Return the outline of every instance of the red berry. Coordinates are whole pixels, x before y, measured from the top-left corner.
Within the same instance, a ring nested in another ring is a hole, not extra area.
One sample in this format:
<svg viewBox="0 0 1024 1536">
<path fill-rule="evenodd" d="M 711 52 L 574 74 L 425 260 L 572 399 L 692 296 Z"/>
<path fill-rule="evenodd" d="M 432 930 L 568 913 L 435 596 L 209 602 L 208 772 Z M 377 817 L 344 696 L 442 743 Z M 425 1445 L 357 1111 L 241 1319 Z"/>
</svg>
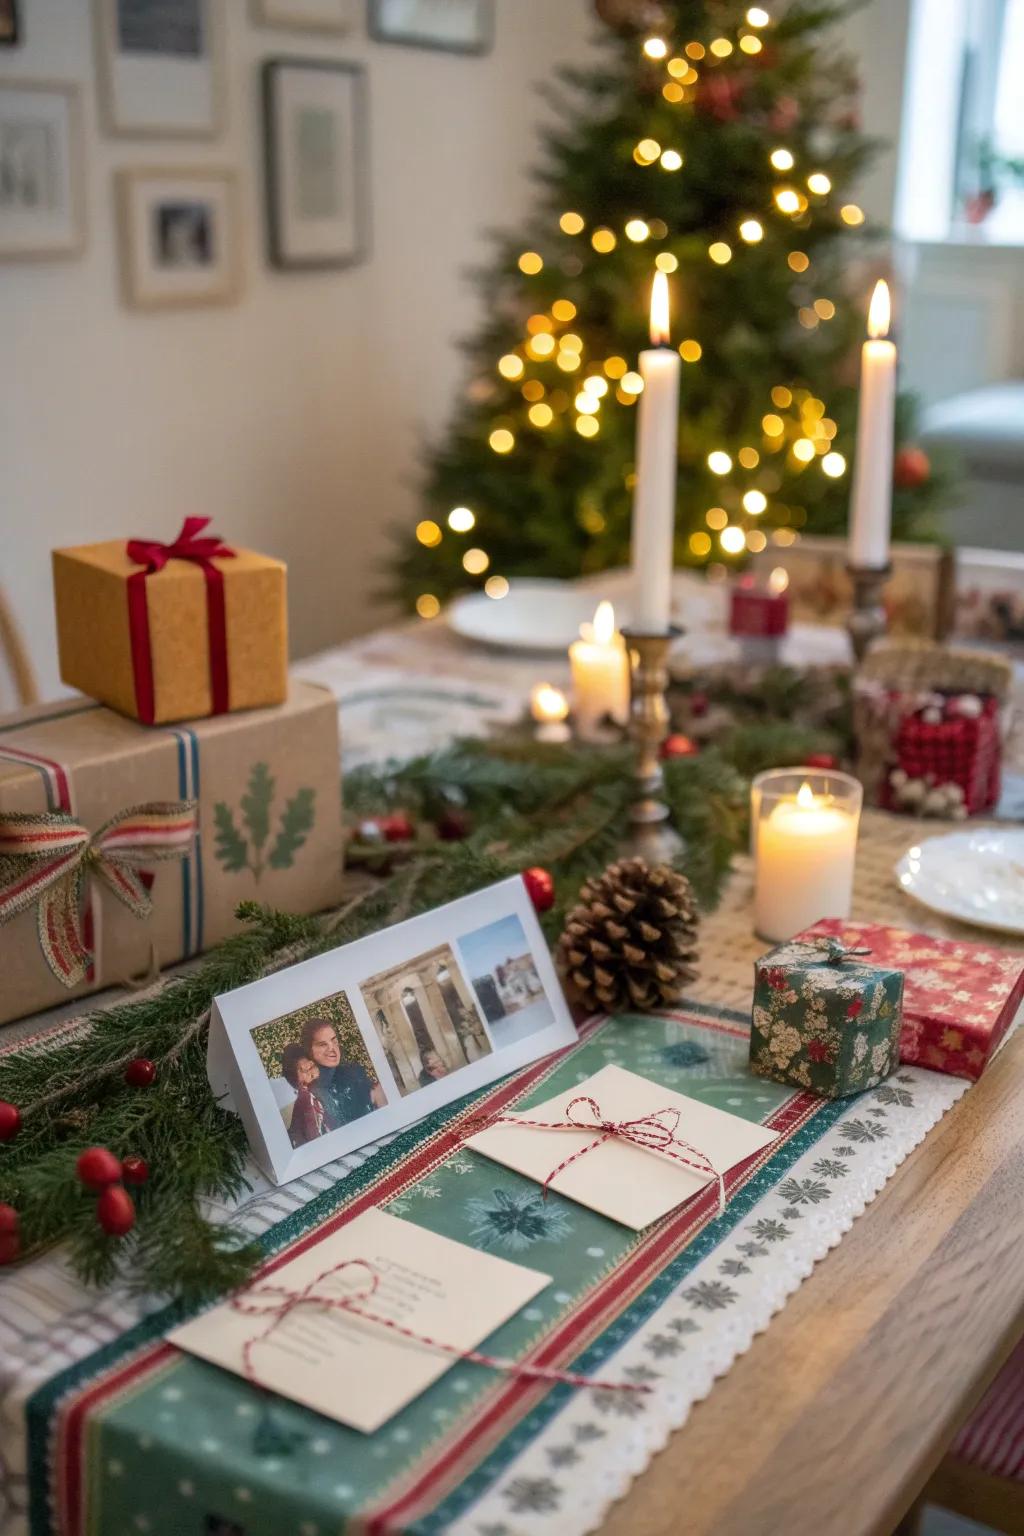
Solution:
<svg viewBox="0 0 1024 1536">
<path fill-rule="evenodd" d="M 522 877 L 533 905 L 538 912 L 544 912 L 553 906 L 555 898 L 554 881 L 549 871 L 538 865 L 522 871 Z"/>
<path fill-rule="evenodd" d="M 391 842 L 401 842 L 413 840 L 415 836 L 415 829 L 409 817 L 403 812 L 397 812 L 379 819 L 379 825 L 386 841 Z"/>
<path fill-rule="evenodd" d="M 664 759 L 671 759 L 695 755 L 699 752 L 699 747 L 685 734 L 675 733 L 669 735 L 662 744 L 659 755 Z"/>
<path fill-rule="evenodd" d="M 127 1064 L 124 1074 L 124 1080 L 130 1086 L 138 1088 L 147 1087 L 153 1084 L 156 1079 L 157 1071 L 155 1063 L 145 1058 L 137 1058 Z"/>
<path fill-rule="evenodd" d="M 0 1203 L 0 1267 L 13 1262 L 20 1256 L 21 1247 L 19 1214 L 10 1204 Z"/>
<path fill-rule="evenodd" d="M 826 753 L 811 753 L 806 756 L 802 765 L 819 770 L 837 770 L 839 766 L 838 758 L 834 754 Z"/>
<path fill-rule="evenodd" d="M 17 1106 L 10 1102 L 0 1099 L 0 1143 L 8 1142 L 16 1136 L 21 1127 L 21 1113 Z"/>
<path fill-rule="evenodd" d="M 97 1202 L 96 1209 L 97 1218 L 104 1231 L 110 1236 L 119 1237 L 124 1235 L 133 1228 L 135 1220 L 135 1208 L 131 1197 L 123 1187 L 118 1184 L 112 1184 L 103 1190 Z"/>
<path fill-rule="evenodd" d="M 690 713 L 696 718 L 703 717 L 707 713 L 709 706 L 709 700 L 708 696 L 705 692 L 695 691 L 690 695 L 689 702 Z"/>
<path fill-rule="evenodd" d="M 76 1164 L 77 1176 L 86 1187 L 94 1192 L 102 1190 L 120 1180 L 121 1176 L 121 1163 L 106 1147 L 96 1146 L 87 1149 L 80 1154 Z"/>
<path fill-rule="evenodd" d="M 122 1160 L 122 1177 L 125 1183 L 131 1185 L 140 1185 L 146 1183 L 149 1177 L 149 1168 L 147 1162 L 139 1155 L 130 1155 Z"/>
</svg>

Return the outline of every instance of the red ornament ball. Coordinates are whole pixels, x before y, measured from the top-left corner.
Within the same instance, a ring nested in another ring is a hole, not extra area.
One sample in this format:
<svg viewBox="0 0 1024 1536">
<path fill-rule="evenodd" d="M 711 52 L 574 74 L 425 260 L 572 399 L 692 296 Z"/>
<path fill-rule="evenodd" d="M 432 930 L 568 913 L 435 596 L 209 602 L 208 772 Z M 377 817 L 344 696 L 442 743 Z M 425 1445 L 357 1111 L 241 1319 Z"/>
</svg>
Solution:
<svg viewBox="0 0 1024 1536">
<path fill-rule="evenodd" d="M 803 766 L 825 771 L 838 770 L 839 766 L 839 760 L 834 754 L 826 753 L 811 753 L 806 756 Z"/>
<path fill-rule="evenodd" d="M 137 1186 L 146 1183 L 149 1177 L 149 1168 L 147 1162 L 139 1155 L 130 1155 L 122 1160 L 122 1177 L 125 1184 Z"/>
<path fill-rule="evenodd" d="M 20 1256 L 21 1247 L 19 1214 L 14 1207 L 5 1203 L 0 1203 L 0 1267 L 13 1262 Z"/>
<path fill-rule="evenodd" d="M 8 1101 L 0 1100 L 0 1143 L 9 1142 L 16 1136 L 21 1127 L 22 1120 L 20 1111 L 16 1105 Z"/>
<path fill-rule="evenodd" d="M 664 759 L 673 759 L 697 755 L 699 751 L 698 747 L 686 734 L 674 733 L 666 737 L 660 748 L 660 756 Z"/>
<path fill-rule="evenodd" d="M 415 835 L 415 829 L 412 822 L 405 812 L 396 812 L 389 815 L 379 818 L 378 823 L 386 841 L 391 842 L 402 842 L 414 840 Z"/>
<path fill-rule="evenodd" d="M 151 1086 L 156 1080 L 157 1070 L 154 1062 L 146 1058 L 137 1058 L 128 1063 L 124 1073 L 124 1081 L 130 1086 L 138 1088 Z"/>
<path fill-rule="evenodd" d="M 96 1211 L 97 1219 L 106 1234 L 115 1237 L 125 1236 L 135 1224 L 135 1207 L 130 1195 L 120 1184 L 112 1184 L 103 1190 L 97 1202 Z"/>
<path fill-rule="evenodd" d="M 121 1163 L 106 1147 L 96 1146 L 87 1149 L 80 1154 L 76 1164 L 77 1177 L 88 1189 L 97 1192 L 117 1183 L 121 1177 Z"/>
<path fill-rule="evenodd" d="M 931 464 L 928 455 L 919 447 L 911 446 L 900 449 L 895 456 L 893 476 L 894 484 L 900 489 L 916 489 L 928 482 L 931 472 Z"/>
<path fill-rule="evenodd" d="M 538 912 L 548 911 L 553 905 L 555 898 L 555 887 L 553 878 L 548 870 L 540 866 L 535 866 L 522 871 L 522 877 L 532 903 Z"/>
</svg>

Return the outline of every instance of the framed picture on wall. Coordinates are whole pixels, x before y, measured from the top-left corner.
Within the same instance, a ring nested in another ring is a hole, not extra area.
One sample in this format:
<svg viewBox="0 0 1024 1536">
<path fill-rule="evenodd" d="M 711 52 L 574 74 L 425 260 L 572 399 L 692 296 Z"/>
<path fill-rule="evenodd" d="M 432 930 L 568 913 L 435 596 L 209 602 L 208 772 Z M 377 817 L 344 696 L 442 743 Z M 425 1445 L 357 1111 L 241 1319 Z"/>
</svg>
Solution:
<svg viewBox="0 0 1024 1536">
<path fill-rule="evenodd" d="M 140 137 L 213 137 L 222 129 L 224 104 L 222 42 L 223 12 L 215 0 L 95 0 L 100 112 L 105 130 L 114 135 Z"/>
<path fill-rule="evenodd" d="M 494 26 L 493 0 L 369 0 L 369 34 L 377 41 L 463 53 L 480 54 L 488 52 L 493 44 Z"/>
<path fill-rule="evenodd" d="M 368 199 L 366 183 L 366 139 L 365 74 L 361 66 L 324 60 L 272 59 L 263 64 L 263 89 L 267 217 L 269 260 L 276 268 L 287 270 L 339 268 L 364 260 L 368 245 Z"/>
<path fill-rule="evenodd" d="M 265 26 L 336 33 L 348 32 L 355 24 L 355 0 L 252 0 L 252 15 L 254 22 Z"/>
<path fill-rule="evenodd" d="M 123 296 L 131 308 L 160 309 L 233 302 L 240 290 L 235 176 L 228 170 L 209 168 L 179 169 L 161 167 L 117 172 L 117 190 Z"/>
<path fill-rule="evenodd" d="M 84 205 L 82 181 L 80 103 L 78 89 L 74 84 L 0 81 L 0 258 L 15 259 L 70 256 L 79 252 L 84 242 Z"/>
<path fill-rule="evenodd" d="M 0 0 L 0 47 L 14 47 L 20 42 L 20 5 L 19 0 Z"/>
</svg>

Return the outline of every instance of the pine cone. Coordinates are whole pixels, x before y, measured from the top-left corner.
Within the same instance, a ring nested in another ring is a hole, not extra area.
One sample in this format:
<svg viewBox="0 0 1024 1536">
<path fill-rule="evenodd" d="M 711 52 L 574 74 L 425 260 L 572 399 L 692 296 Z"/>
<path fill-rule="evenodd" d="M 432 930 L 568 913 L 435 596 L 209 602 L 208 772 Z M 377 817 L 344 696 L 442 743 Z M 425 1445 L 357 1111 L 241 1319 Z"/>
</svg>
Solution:
<svg viewBox="0 0 1024 1536">
<path fill-rule="evenodd" d="M 592 1011 L 643 1010 L 666 1006 L 677 1000 L 695 975 L 698 917 L 689 881 L 666 864 L 650 867 L 641 857 L 620 860 L 581 888 L 579 904 L 569 914 L 556 956 L 575 998 Z"/>
</svg>

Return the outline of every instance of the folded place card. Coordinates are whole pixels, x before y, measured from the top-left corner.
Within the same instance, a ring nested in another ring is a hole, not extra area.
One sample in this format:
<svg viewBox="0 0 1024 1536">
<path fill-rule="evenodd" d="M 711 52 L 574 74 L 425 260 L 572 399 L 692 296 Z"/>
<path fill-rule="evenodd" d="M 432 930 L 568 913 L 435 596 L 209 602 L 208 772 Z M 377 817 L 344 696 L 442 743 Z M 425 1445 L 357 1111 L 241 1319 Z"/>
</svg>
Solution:
<svg viewBox="0 0 1024 1536">
<path fill-rule="evenodd" d="M 472 1350 L 551 1283 L 547 1275 L 468 1247 L 373 1207 L 229 1301 L 168 1333 L 170 1343 L 364 1433 L 373 1433 L 456 1363 L 456 1353 Z M 381 1322 L 311 1302 L 294 1307 L 275 1321 L 280 1303 L 309 1288 L 318 1296 L 349 1297 L 358 1306 L 446 1349 L 408 1338 Z"/>
<path fill-rule="evenodd" d="M 778 1138 L 776 1132 L 673 1091 L 617 1066 L 609 1065 L 571 1089 L 524 1111 L 512 1112 L 466 1140 L 471 1148 L 637 1231 L 642 1229 Z M 594 1145 L 603 1134 L 599 1122 L 619 1125 L 641 1122 L 632 1135 L 619 1132 Z M 523 1122 L 560 1123 L 573 1119 L 581 1128 L 539 1129 Z M 655 1121 L 673 1132 L 671 1141 L 655 1130 Z M 582 1102 L 593 1099 L 597 1112 Z"/>
</svg>

